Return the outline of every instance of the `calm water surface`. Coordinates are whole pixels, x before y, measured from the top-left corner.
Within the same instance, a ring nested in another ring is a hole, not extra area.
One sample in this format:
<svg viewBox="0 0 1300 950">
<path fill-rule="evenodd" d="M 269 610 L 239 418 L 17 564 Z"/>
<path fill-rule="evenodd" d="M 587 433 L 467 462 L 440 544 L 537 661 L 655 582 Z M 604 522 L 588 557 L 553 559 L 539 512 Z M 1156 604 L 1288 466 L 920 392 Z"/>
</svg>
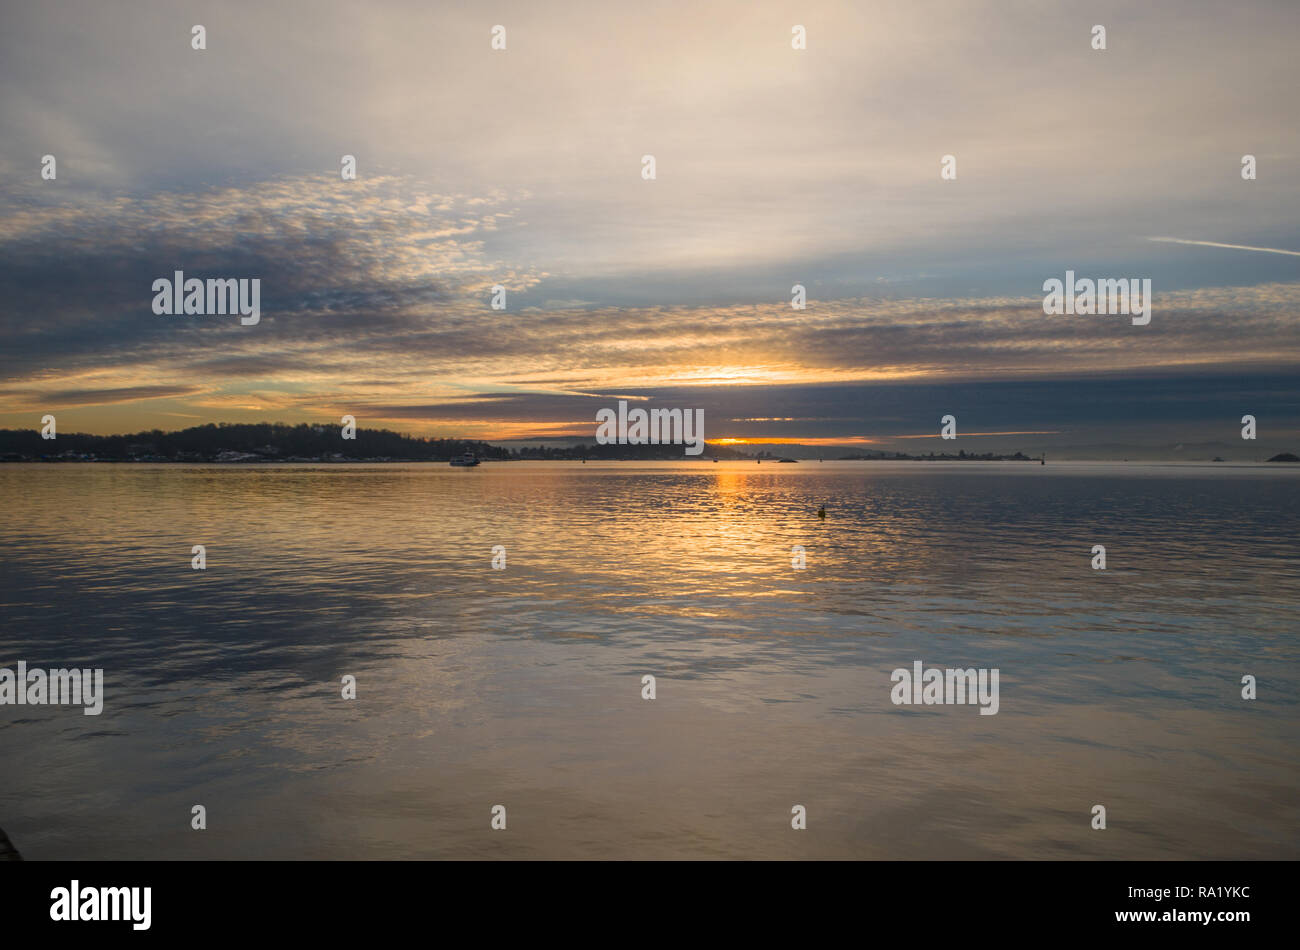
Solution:
<svg viewBox="0 0 1300 950">
<path fill-rule="evenodd" d="M 886 858 L 1296 858 L 1299 854 L 1300 472 L 1283 466 L 804 462 L 797 465 L 685 462 L 326 466 L 0 465 L 0 665 L 104 667 L 105 712 L 89 718 L 73 707 L 0 706 L 0 823 L 27 858 L 835 857 Z M 890 671 L 913 664 L 1001 669 L 1000 713 L 981 717 L 974 706 L 892 706 Z M 207 806 L 208 831 L 190 831 L 190 807 Z M 792 804 L 807 806 L 808 831 L 790 830 Z M 507 806 L 508 830 L 489 830 L 492 805 Z M 191 545 L 207 545 L 207 571 L 191 570 Z M 1108 570 L 1091 570 L 1091 545 L 1107 546 Z M 1242 701 L 1240 678 L 1256 675 L 1260 698 Z M 1108 830 L 1090 830 L 1090 809 L 1107 806 Z M 342 675 L 358 677 L 358 699 L 340 698 Z M 644 673 L 657 676 L 657 700 L 640 699 Z M 507 570 L 491 570 L 492 546 L 506 546 Z M 807 570 L 791 568 L 792 546 L 807 548 Z"/>
</svg>

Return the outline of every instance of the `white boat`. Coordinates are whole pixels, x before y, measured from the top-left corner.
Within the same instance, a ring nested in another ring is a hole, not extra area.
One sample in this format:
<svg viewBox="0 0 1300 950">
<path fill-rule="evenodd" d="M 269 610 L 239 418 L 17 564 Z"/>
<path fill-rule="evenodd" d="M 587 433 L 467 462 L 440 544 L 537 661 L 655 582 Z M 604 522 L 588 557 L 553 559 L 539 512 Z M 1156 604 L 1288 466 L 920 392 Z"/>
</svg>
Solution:
<svg viewBox="0 0 1300 950">
<path fill-rule="evenodd" d="M 471 452 L 464 455 L 450 460 L 449 465 L 456 467 L 470 467 L 477 466 L 481 463 Z"/>
</svg>

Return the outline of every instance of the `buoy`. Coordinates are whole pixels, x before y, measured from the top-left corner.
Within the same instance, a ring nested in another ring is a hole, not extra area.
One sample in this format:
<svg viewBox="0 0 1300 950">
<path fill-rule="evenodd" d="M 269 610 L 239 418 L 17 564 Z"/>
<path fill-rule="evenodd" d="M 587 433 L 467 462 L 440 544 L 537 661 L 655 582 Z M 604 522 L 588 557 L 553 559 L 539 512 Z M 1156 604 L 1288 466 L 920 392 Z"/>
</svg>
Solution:
<svg viewBox="0 0 1300 950">
<path fill-rule="evenodd" d="M 818 517 L 824 519 L 826 516 L 825 506 L 824 505 L 819 508 L 817 515 Z"/>
</svg>

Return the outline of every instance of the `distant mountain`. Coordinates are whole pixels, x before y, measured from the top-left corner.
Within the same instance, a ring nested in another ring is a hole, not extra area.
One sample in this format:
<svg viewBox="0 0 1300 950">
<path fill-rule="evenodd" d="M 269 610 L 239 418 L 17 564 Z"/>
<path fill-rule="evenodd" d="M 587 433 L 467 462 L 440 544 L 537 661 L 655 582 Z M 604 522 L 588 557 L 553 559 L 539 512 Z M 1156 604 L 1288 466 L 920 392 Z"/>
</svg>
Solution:
<svg viewBox="0 0 1300 950">
<path fill-rule="evenodd" d="M 1300 462 L 1300 457 L 1292 453 L 1286 452 L 1274 456 L 1268 459 L 1269 462 Z"/>
</svg>

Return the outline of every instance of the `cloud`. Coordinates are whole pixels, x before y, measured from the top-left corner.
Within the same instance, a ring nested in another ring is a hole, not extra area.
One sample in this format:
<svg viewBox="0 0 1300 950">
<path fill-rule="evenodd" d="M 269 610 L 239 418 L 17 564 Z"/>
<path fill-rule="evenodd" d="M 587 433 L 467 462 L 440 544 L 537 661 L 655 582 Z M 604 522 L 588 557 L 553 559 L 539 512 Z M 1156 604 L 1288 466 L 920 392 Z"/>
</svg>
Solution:
<svg viewBox="0 0 1300 950">
<path fill-rule="evenodd" d="M 50 405 L 108 405 L 171 398 L 153 411 L 279 411 L 297 418 L 343 405 L 386 419 L 436 425 L 564 422 L 587 414 L 586 394 L 645 394 L 666 388 L 914 380 L 1013 379 L 1049 374 L 1300 362 L 1300 283 L 1156 291 L 1152 325 L 1136 329 L 1121 317 L 1047 317 L 1039 296 L 811 298 L 807 310 L 795 311 L 781 295 L 762 303 L 620 306 L 587 299 L 577 306 L 530 307 L 519 302 L 548 283 L 547 273 L 490 253 L 491 236 L 528 220 L 531 205 L 526 197 L 450 195 L 430 191 L 417 181 L 389 177 L 339 184 L 308 177 L 185 193 L 99 198 L 76 196 L 29 205 L 0 222 L 0 291 L 11 304 L 0 315 L 0 330 L 10 342 L 0 357 L 8 387 L 0 393 L 0 413 L 29 413 Z M 263 321 L 254 328 L 222 316 L 157 316 L 151 312 L 152 281 L 178 269 L 191 276 L 260 277 Z M 512 306 L 497 312 L 488 306 L 491 286 L 505 284 Z"/>
<path fill-rule="evenodd" d="M 192 395 L 201 391 L 200 387 L 182 386 L 136 386 L 110 389 L 61 390 L 20 393 L 10 391 L 5 395 L 16 396 L 37 402 L 41 405 L 50 407 L 100 405 L 141 401 Z"/>
<path fill-rule="evenodd" d="M 1001 293 L 1015 289 L 1014 263 L 1076 262 L 1076 271 L 1109 254 L 1139 257 L 1153 221 L 1166 233 L 1195 233 L 1210 216 L 1226 242 L 1297 247 L 1300 181 L 1284 172 L 1300 153 L 1300 128 L 1290 121 L 1299 71 L 1293 49 L 1300 9 L 1291 3 L 1252 3 L 1249 15 L 1203 3 L 1191 15 L 1180 1 L 1053 3 L 1028 15 L 1023 4 L 807 0 L 798 6 L 810 48 L 791 51 L 789 6 L 776 0 L 677 0 L 647 5 L 571 0 L 555 10 L 522 0 L 501 0 L 491 18 L 509 27 L 509 50 L 493 53 L 480 9 L 402 1 L 373 5 L 323 0 L 304 18 L 299 4 L 269 0 L 211 9 L 208 51 L 196 53 L 164 0 L 139 0 L 127 8 L 70 0 L 55 12 L 40 5 L 15 5 L 0 36 L 0 110 L 7 118 L 0 154 L 5 180 L 27 182 L 27 199 L 79 189 L 145 194 L 318 176 L 320 195 L 339 194 L 339 156 L 356 154 L 362 182 L 389 176 L 478 202 L 497 191 L 530 201 L 526 228 L 500 220 L 488 253 L 565 282 L 544 299 L 599 301 L 589 282 L 612 280 L 627 303 L 635 293 L 663 303 L 732 302 L 730 276 L 741 272 L 754 300 L 763 274 L 789 284 L 815 271 L 827 296 L 852 297 L 913 274 L 953 280 L 1002 279 Z M 55 152 L 64 171 L 56 185 L 37 179 L 35 157 Z M 1250 147 L 1260 153 L 1260 179 L 1244 185 L 1236 158 Z M 1110 23 L 1105 53 L 1089 46 L 1091 21 Z M 939 180 L 939 159 L 957 156 L 958 181 Z M 640 156 L 657 157 L 659 180 L 641 181 Z M 1179 279 L 1204 279 L 1184 264 Z M 251 214 L 250 233 L 267 222 Z M 1229 271 L 1222 283 L 1247 282 Z"/>
</svg>

